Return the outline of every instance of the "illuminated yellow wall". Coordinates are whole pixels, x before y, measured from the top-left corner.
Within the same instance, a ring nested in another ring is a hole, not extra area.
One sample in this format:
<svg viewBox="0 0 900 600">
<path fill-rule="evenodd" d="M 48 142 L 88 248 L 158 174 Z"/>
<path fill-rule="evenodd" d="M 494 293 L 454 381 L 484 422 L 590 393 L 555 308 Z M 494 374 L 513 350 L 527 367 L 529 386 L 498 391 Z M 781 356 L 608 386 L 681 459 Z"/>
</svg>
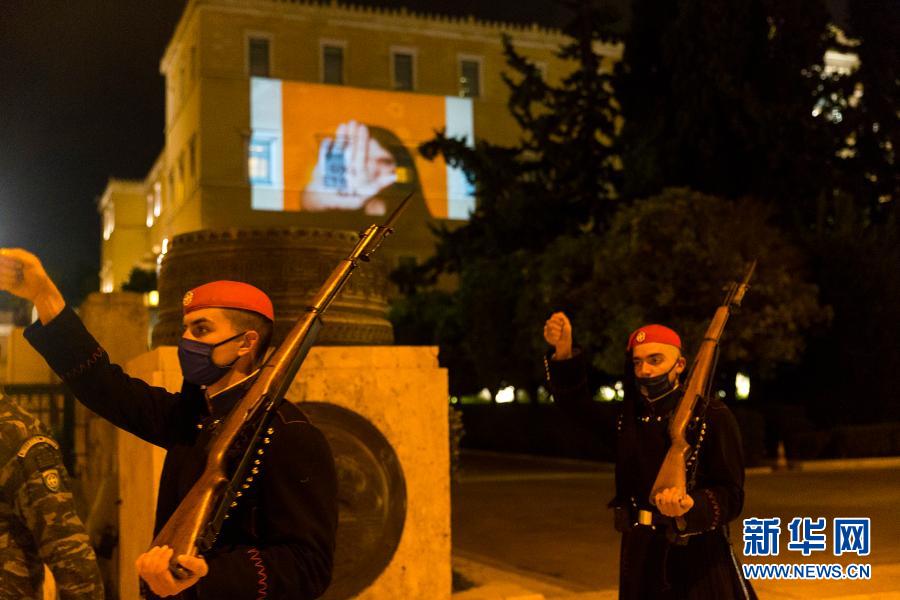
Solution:
<svg viewBox="0 0 900 600">
<path fill-rule="evenodd" d="M 475 20 L 413 15 L 404 11 L 345 7 L 266 0 L 190 0 L 159 66 L 166 80 L 166 144 L 143 184 L 145 198 L 160 190 L 162 210 L 147 229 L 143 253 L 159 253 L 175 234 L 199 229 L 233 227 L 308 226 L 360 229 L 372 219 L 358 214 L 323 214 L 270 212 L 252 209 L 247 169 L 247 146 L 250 135 L 250 85 L 248 61 L 249 38 L 261 37 L 269 40 L 269 76 L 287 81 L 322 82 L 321 45 L 334 44 L 344 48 L 344 85 L 380 90 L 392 90 L 391 48 L 411 51 L 415 57 L 414 93 L 448 96 L 459 95 L 459 61 L 462 56 L 481 63 L 481 96 L 474 99 L 475 137 L 502 143 L 514 143 L 519 130 L 505 108 L 509 96 L 500 76 L 505 68 L 500 34 L 509 32 L 517 49 L 543 67 L 551 80 L 563 77 L 567 66 L 553 55 L 564 39 L 557 30 L 483 23 Z M 385 253 L 423 260 L 433 252 L 433 238 L 428 229 L 428 214 L 410 215 Z M 117 288 L 138 258 L 130 249 L 133 242 L 103 243 L 103 260 L 112 264 Z M 152 199 L 144 199 L 144 213 Z M 114 241 L 121 232 L 118 228 L 112 235 Z M 611 56 L 620 50 L 608 48 Z"/>
<path fill-rule="evenodd" d="M 113 179 L 108 182 L 106 190 L 98 203 L 98 207 L 104 227 L 107 219 L 112 218 L 109 236 L 103 235 L 101 250 L 103 261 L 101 265 L 101 291 L 112 291 L 121 287 L 128 279 L 132 269 L 147 251 L 148 235 L 145 216 L 146 210 L 146 201 L 143 182 L 118 180 Z"/>
</svg>

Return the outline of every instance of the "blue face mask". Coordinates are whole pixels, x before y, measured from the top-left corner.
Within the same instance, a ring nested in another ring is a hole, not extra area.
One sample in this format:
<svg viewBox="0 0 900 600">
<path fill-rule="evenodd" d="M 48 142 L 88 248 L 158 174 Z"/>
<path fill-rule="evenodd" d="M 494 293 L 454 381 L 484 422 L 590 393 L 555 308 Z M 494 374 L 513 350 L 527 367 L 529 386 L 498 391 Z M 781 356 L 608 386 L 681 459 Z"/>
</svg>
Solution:
<svg viewBox="0 0 900 600">
<path fill-rule="evenodd" d="M 219 346 L 234 340 L 246 333 L 245 331 L 215 344 L 209 344 L 183 338 L 178 343 L 178 356 L 184 379 L 190 383 L 204 386 L 213 384 L 227 374 L 239 357 L 236 357 L 229 365 L 219 366 L 212 361 L 212 352 Z"/>
</svg>

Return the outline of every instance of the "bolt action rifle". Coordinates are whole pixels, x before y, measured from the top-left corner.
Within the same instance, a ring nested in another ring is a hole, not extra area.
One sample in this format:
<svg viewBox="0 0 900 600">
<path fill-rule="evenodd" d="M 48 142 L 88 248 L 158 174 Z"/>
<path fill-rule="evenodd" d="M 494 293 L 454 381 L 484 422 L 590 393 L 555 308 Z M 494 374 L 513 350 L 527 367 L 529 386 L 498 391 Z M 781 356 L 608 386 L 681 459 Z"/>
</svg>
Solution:
<svg viewBox="0 0 900 600">
<path fill-rule="evenodd" d="M 670 421 L 668 430 L 671 444 L 653 485 L 649 502 L 655 506 L 654 497 L 666 488 L 677 488 L 679 498 L 687 493 L 687 475 L 686 460 L 692 449 L 686 438 L 686 430 L 698 403 L 708 398 L 718 352 L 719 341 L 729 316 L 733 309 L 739 307 L 747 290 L 756 266 L 754 259 L 741 283 L 733 282 L 729 285 L 724 302 L 718 307 L 702 341 L 692 366 L 688 375 L 684 393 Z"/>
<path fill-rule="evenodd" d="M 169 569 L 177 579 L 192 575 L 177 562 L 178 555 L 195 555 L 211 549 L 231 508 L 236 506 L 249 477 L 251 482 L 263 448 L 256 449 L 259 441 L 267 443 L 266 433 L 272 433 L 268 425 L 323 326 L 321 316 L 343 288 L 360 261 L 367 262 L 386 237 L 393 233 L 393 226 L 411 199 L 411 193 L 400 204 L 382 225 L 371 225 L 360 235 L 360 239 L 347 258 L 341 261 L 322 286 L 303 315 L 298 320 L 284 341 L 259 369 L 259 373 L 251 387 L 217 427 L 210 441 L 205 469 L 153 541 L 152 546 L 169 546 L 174 550 Z M 236 450 L 240 458 L 233 474 L 227 474 L 228 463 Z"/>
</svg>

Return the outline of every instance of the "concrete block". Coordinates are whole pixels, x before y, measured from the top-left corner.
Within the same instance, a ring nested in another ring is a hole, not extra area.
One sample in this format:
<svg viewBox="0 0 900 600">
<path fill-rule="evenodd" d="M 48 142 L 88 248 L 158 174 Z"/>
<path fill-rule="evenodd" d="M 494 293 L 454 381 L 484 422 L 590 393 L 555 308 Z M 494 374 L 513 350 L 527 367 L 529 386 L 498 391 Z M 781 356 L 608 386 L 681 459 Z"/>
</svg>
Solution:
<svg viewBox="0 0 900 600">
<path fill-rule="evenodd" d="M 324 402 L 342 407 L 364 417 L 384 436 L 397 456 L 405 479 L 406 495 L 406 516 L 399 543 L 385 570 L 356 597 L 367 600 L 393 600 L 399 598 L 439 600 L 451 596 L 448 400 L 447 372 L 438 367 L 437 348 L 388 346 L 372 347 L 314 347 L 288 392 L 287 398 L 304 408 L 304 402 Z M 325 599 L 346 597 L 326 594 Z"/>
</svg>

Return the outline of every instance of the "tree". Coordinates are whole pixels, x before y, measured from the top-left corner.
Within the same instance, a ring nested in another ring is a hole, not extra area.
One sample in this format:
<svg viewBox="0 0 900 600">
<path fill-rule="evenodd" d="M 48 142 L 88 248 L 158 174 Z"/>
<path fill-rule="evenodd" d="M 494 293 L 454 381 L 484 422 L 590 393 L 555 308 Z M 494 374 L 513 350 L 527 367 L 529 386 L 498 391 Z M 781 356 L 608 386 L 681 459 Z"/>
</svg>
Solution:
<svg viewBox="0 0 900 600">
<path fill-rule="evenodd" d="M 733 199 L 751 196 L 769 207 L 785 235 L 791 236 L 805 255 L 810 275 L 834 318 L 810 329 L 802 364 L 779 369 L 778 387 L 784 393 L 812 404 L 823 421 L 884 418 L 891 414 L 891 374 L 900 369 L 895 274 L 900 268 L 897 214 L 898 48 L 892 41 L 900 35 L 897 3 L 882 2 L 848 2 L 845 40 L 820 2 L 793 3 L 770 0 L 690 0 L 662 3 L 632 0 L 632 22 L 616 84 L 625 119 L 621 143 L 625 174 L 624 196 L 637 199 L 671 186 L 683 186 Z M 853 73 L 843 75 L 826 72 L 823 56 L 829 48 L 858 54 L 860 65 Z"/>
<path fill-rule="evenodd" d="M 143 269 L 136 267 L 130 271 L 129 278 L 122 286 L 122 290 L 143 293 L 153 291 L 157 289 L 157 274 L 155 269 Z"/>
<path fill-rule="evenodd" d="M 439 135 L 420 149 L 426 159 L 440 155 L 451 165 L 462 167 L 474 185 L 478 204 L 468 224 L 453 235 L 442 230 L 436 266 L 452 269 L 460 258 L 458 251 L 481 256 L 485 252 L 540 248 L 560 233 L 583 229 L 600 229 L 614 211 L 621 166 L 612 146 L 620 122 L 618 103 L 615 99 L 610 69 L 603 69 L 603 59 L 596 51 L 598 42 L 613 42 L 617 39 L 608 32 L 607 23 L 615 18 L 595 2 L 563 1 L 573 12 L 573 20 L 563 31 L 572 39 L 558 51 L 558 56 L 572 62 L 574 68 L 557 86 L 548 82 L 536 65 L 517 52 L 508 36 L 503 37 L 505 57 L 511 71 L 502 76 L 510 91 L 508 109 L 522 131 L 521 143 L 510 148 L 481 140 L 471 149 L 463 141 Z M 483 240 L 488 246 L 450 243 Z"/>
<path fill-rule="evenodd" d="M 543 277 L 529 302 L 552 304 L 567 302 L 572 306 L 573 326 L 580 343 L 590 351 L 596 368 L 607 373 L 621 373 L 624 343 L 629 333 L 649 321 L 669 324 L 681 333 L 688 353 L 697 348 L 711 317 L 724 296 L 723 285 L 742 276 L 752 258 L 760 263 L 741 311 L 726 328 L 720 361 L 725 370 L 738 365 L 757 374 L 772 376 L 778 364 L 798 362 L 803 353 L 805 333 L 811 328 L 827 323 L 829 312 L 818 303 L 816 287 L 808 282 L 804 256 L 797 246 L 788 242 L 771 221 L 771 210 L 751 199 L 730 201 L 681 188 L 672 188 L 619 211 L 605 236 L 564 237 L 542 257 L 537 269 Z"/>
<path fill-rule="evenodd" d="M 618 123 L 618 110 L 609 69 L 602 69 L 602 57 L 596 53 L 596 41 L 613 41 L 605 26 L 613 17 L 596 3 L 565 1 L 573 12 L 573 20 L 565 30 L 572 40 L 560 49 L 559 56 L 572 62 L 573 70 L 557 84 L 547 82 L 538 68 L 515 50 L 509 38 L 503 40 L 509 72 L 503 77 L 510 90 L 509 110 L 523 131 L 521 142 L 510 148 L 479 140 L 473 149 L 440 133 L 420 149 L 428 159 L 440 155 L 451 165 L 463 167 L 475 188 L 478 203 L 468 223 L 455 230 L 439 229 L 436 255 L 411 278 L 408 273 L 395 273 L 395 279 L 408 294 L 392 310 L 397 341 L 403 343 L 440 343 L 444 365 L 455 360 L 456 368 L 451 368 L 451 390 L 466 392 L 507 383 L 534 388 L 541 378 L 530 340 L 546 316 L 546 308 L 521 303 L 522 291 L 533 284 L 535 275 L 530 266 L 536 255 L 561 234 L 603 230 L 615 209 L 620 166 L 612 146 Z M 449 273 L 458 279 L 458 291 L 451 295 L 427 287 Z M 439 310 L 428 308 L 426 302 L 435 302 Z M 443 331 L 439 337 L 428 332 Z"/>
<path fill-rule="evenodd" d="M 900 97 L 900 52 L 896 43 L 889 42 L 900 37 L 900 6 L 891 2 L 856 2 L 848 4 L 849 16 L 847 36 L 851 41 L 845 41 L 841 49 L 858 55 L 859 65 L 850 75 L 838 78 L 818 109 L 822 118 L 836 131 L 841 145 L 838 152 L 840 160 L 834 161 L 837 173 L 835 186 L 840 194 L 855 200 L 860 212 L 864 212 L 863 224 L 885 222 L 896 216 L 900 178 L 897 171 L 897 149 L 900 142 L 900 121 L 897 108 Z"/>
<path fill-rule="evenodd" d="M 805 237 L 815 280 L 819 286 L 822 300 L 832 307 L 834 315 L 830 328 L 810 338 L 808 355 L 804 363 L 781 378 L 790 394 L 815 396 L 815 408 L 810 414 L 825 424 L 900 419 L 893 380 L 900 369 L 900 315 L 896 298 L 900 295 L 896 273 L 900 272 L 900 224 L 897 219 L 898 201 L 897 147 L 900 142 L 897 107 L 900 84 L 900 53 L 894 40 L 900 35 L 900 6 L 887 2 L 852 2 L 847 5 L 846 37 L 840 49 L 856 54 L 860 65 L 850 74 L 825 80 L 816 108 L 818 124 L 835 133 L 828 177 L 823 180 L 813 224 Z"/>
<path fill-rule="evenodd" d="M 833 24 L 824 2 L 791 3 L 772 0 L 692 0 L 663 3 L 632 0 L 632 20 L 622 61 L 617 67 L 616 88 L 626 117 L 620 144 L 626 169 L 624 196 L 637 199 L 670 186 L 682 186 L 731 198 L 753 195 L 777 208 L 782 223 L 819 233 L 851 224 L 885 220 L 885 213 L 893 212 L 898 189 L 896 154 L 898 139 L 897 91 L 900 84 L 898 46 L 887 41 L 900 36 L 900 15 L 896 2 L 848 2 L 847 37 Z M 861 63 L 850 75 L 826 70 L 825 55 L 830 49 L 857 54 Z"/>
<path fill-rule="evenodd" d="M 686 186 L 699 191 L 732 198 L 753 194 L 782 208 L 815 196 L 827 167 L 829 152 L 828 134 L 812 116 L 824 54 L 832 41 L 827 28 L 828 16 L 823 3 L 787 3 L 764 0 L 692 0 L 660 3 L 647 0 L 633 0 L 631 29 L 625 40 L 625 52 L 617 71 L 616 86 L 625 119 L 621 142 L 626 170 L 625 196 L 637 198 L 653 194 L 668 186 Z"/>
</svg>

